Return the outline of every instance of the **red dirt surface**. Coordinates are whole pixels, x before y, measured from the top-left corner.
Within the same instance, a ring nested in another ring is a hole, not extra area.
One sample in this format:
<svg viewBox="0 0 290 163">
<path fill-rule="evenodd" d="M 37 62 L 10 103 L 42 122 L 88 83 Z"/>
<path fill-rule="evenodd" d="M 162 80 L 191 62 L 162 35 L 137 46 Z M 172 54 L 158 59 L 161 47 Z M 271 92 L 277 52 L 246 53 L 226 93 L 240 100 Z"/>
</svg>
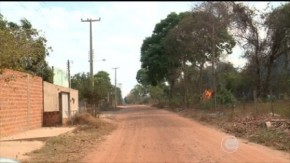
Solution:
<svg viewBox="0 0 290 163">
<path fill-rule="evenodd" d="M 113 113 L 114 120 L 119 127 L 107 137 L 105 141 L 100 144 L 96 145 L 94 149 L 83 159 L 83 162 L 202 162 L 200 163 L 209 162 L 281 162 L 290 163 L 290 154 L 283 152 L 274 150 L 264 146 L 248 142 L 239 138 L 239 147 L 236 152 L 231 153 L 224 151 L 221 146 L 221 143 L 224 138 L 229 135 L 218 130 L 201 124 L 195 121 L 181 117 L 171 112 L 141 105 L 136 105 L 134 106 L 127 106 L 119 112 Z"/>
</svg>

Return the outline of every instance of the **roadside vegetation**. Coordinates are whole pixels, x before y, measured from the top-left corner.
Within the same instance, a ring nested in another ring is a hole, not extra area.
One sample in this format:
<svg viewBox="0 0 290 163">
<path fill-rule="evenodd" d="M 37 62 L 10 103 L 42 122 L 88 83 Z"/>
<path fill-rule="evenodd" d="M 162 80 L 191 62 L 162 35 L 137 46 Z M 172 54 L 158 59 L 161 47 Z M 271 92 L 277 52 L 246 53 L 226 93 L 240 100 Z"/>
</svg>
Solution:
<svg viewBox="0 0 290 163">
<path fill-rule="evenodd" d="M 74 131 L 54 137 L 50 138 L 45 142 L 45 146 L 38 150 L 33 151 L 33 152 L 28 154 L 31 158 L 28 160 L 22 160 L 22 162 L 32 163 L 35 162 L 51 162 L 80 162 L 83 157 L 95 146 L 98 141 L 102 140 L 104 136 L 108 134 L 113 130 L 114 130 L 116 126 L 110 123 L 104 121 L 98 118 L 93 117 L 90 113 L 83 113 L 76 116 L 73 123 L 77 127 Z M 68 124 L 72 124 L 72 122 L 68 122 Z"/>
<path fill-rule="evenodd" d="M 170 109 L 170 111 L 174 111 L 181 115 L 198 121 L 206 125 L 210 125 L 219 128 L 224 132 L 234 135 L 234 136 L 246 139 L 249 141 L 265 145 L 276 149 L 285 151 L 290 152 L 290 132 L 289 128 L 290 124 L 290 120 L 277 114 L 273 116 L 267 112 L 256 114 L 251 111 L 254 108 L 246 107 L 244 111 L 242 108 L 235 108 L 234 113 L 228 109 L 222 109 L 218 111 L 212 111 L 201 109 L 188 109 L 180 111 Z"/>
<path fill-rule="evenodd" d="M 144 39 L 141 49 L 141 68 L 136 75 L 138 83 L 125 98 L 125 102 L 131 104 L 149 104 L 157 107 L 180 112 L 182 115 L 196 119 L 221 128 L 228 132 L 240 137 L 246 138 L 252 141 L 285 150 L 289 151 L 290 133 L 290 33 L 290 3 L 286 2 L 274 8 L 269 5 L 265 10 L 261 11 L 250 6 L 245 3 L 235 2 L 201 2 L 191 8 L 191 11 L 178 13 L 169 13 L 166 18 L 156 24 L 152 34 Z M 226 56 L 233 55 L 233 49 L 238 47 L 242 50 L 242 57 L 247 62 L 243 67 L 239 67 L 225 60 Z"/>
<path fill-rule="evenodd" d="M 92 86 L 89 73 L 78 73 L 73 76 L 71 80 L 72 84 L 72 88 L 78 90 L 79 92 L 79 99 L 80 103 L 81 111 L 87 111 L 87 110 L 94 115 L 95 110 L 96 111 L 107 110 L 111 110 L 114 108 L 115 98 L 115 86 L 111 84 L 111 80 L 108 73 L 104 71 L 98 71 L 93 77 L 94 88 Z M 122 104 L 122 95 L 120 87 L 116 87 L 117 105 Z"/>
<path fill-rule="evenodd" d="M 52 82 L 53 76 L 52 68 L 49 67 L 45 59 L 49 55 L 52 50 L 52 48 L 47 45 L 47 41 L 45 37 L 40 30 L 34 28 L 28 20 L 24 18 L 20 20 L 20 23 L 17 23 L 6 20 L 4 16 L 0 13 L 0 66 L 0 75 L 3 70 L 7 68 L 24 72 L 42 77 L 44 81 Z"/>
</svg>

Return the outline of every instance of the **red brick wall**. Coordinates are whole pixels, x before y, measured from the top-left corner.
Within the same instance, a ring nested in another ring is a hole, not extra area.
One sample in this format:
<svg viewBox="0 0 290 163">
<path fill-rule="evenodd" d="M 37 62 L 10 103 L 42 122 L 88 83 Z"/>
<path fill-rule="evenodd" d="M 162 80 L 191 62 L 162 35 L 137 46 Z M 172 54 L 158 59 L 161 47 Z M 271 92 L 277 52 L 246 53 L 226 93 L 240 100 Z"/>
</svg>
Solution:
<svg viewBox="0 0 290 163">
<path fill-rule="evenodd" d="M 48 127 L 61 125 L 60 122 L 60 118 L 59 111 L 53 111 L 51 112 L 44 112 L 43 117 L 43 126 Z"/>
<path fill-rule="evenodd" d="M 42 126 L 43 102 L 43 83 L 42 78 L 36 76 L 32 76 L 27 74 L 16 71 L 8 70 L 6 68 L 0 76 L 0 137 L 7 136 L 16 133 L 31 129 L 37 128 Z"/>
</svg>

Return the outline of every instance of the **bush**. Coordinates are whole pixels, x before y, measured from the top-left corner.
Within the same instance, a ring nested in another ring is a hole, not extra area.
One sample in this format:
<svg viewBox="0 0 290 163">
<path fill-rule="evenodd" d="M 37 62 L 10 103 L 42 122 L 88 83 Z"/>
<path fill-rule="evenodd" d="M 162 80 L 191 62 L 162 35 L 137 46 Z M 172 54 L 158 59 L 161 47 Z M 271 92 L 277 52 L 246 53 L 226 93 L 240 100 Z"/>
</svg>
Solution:
<svg viewBox="0 0 290 163">
<path fill-rule="evenodd" d="M 232 105 L 236 103 L 237 101 L 237 100 L 234 96 L 229 90 L 225 89 L 220 89 L 217 93 L 217 99 L 218 103 L 222 104 L 223 105 Z"/>
<path fill-rule="evenodd" d="M 170 101 L 169 103 L 170 107 L 181 107 L 182 105 L 182 100 L 181 99 L 177 97 L 173 97 Z"/>
<path fill-rule="evenodd" d="M 211 109 L 213 106 L 213 100 L 203 100 L 205 101 L 201 101 L 198 105 L 198 108 L 201 109 Z"/>
</svg>

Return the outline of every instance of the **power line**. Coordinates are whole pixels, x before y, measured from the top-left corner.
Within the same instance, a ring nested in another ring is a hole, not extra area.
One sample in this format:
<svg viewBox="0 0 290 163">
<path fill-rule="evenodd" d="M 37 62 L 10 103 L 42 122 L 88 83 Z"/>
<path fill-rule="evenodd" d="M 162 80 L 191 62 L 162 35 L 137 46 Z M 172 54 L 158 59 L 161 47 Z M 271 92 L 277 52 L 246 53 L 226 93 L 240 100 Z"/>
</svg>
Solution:
<svg viewBox="0 0 290 163">
<path fill-rule="evenodd" d="M 45 8 L 45 5 L 44 7 L 43 2 L 41 2 L 39 3 L 41 7 Z"/>
<path fill-rule="evenodd" d="M 41 13 L 37 15 L 41 17 L 42 17 L 44 21 L 45 20 L 46 20 L 46 17 L 45 16 L 39 9 L 35 8 L 33 10 L 38 13 Z M 32 10 L 26 7 L 26 6 L 19 2 L 18 1 L 19 6 L 20 6 L 25 10 L 30 11 Z M 47 21 L 42 22 L 49 28 L 50 28 L 48 24 L 45 22 Z M 45 9 L 42 5 L 41 4 L 41 8 L 44 8 Z"/>
<path fill-rule="evenodd" d="M 26 9 L 27 10 L 28 10 L 26 6 L 25 6 L 21 3 L 18 2 L 22 8 Z"/>
<path fill-rule="evenodd" d="M 46 6 L 46 2 L 40 2 L 41 5 L 44 6 L 50 10 L 52 10 L 47 4 Z"/>
</svg>

